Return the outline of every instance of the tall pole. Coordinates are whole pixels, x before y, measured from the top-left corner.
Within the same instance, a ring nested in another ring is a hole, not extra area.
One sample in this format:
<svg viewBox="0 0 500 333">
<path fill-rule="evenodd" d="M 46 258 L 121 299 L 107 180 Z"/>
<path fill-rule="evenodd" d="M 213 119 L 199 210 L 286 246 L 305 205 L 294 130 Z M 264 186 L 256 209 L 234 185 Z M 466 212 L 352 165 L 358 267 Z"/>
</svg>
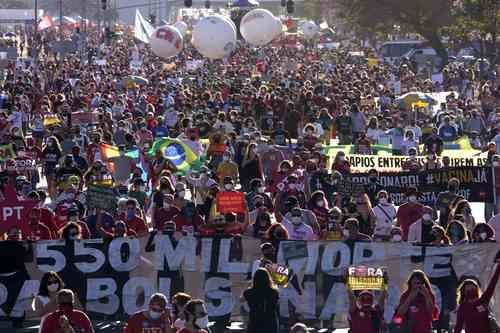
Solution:
<svg viewBox="0 0 500 333">
<path fill-rule="evenodd" d="M 63 38 L 62 29 L 63 11 L 63 5 L 62 0 L 59 0 L 59 30 L 60 40 L 64 39 Z"/>
<path fill-rule="evenodd" d="M 32 47 L 33 52 L 33 56 L 35 65 L 36 67 L 38 55 L 38 28 L 38 0 L 34 0 L 34 24 L 33 41 L 31 42 L 35 45 L 27 45 L 28 48 Z"/>
</svg>

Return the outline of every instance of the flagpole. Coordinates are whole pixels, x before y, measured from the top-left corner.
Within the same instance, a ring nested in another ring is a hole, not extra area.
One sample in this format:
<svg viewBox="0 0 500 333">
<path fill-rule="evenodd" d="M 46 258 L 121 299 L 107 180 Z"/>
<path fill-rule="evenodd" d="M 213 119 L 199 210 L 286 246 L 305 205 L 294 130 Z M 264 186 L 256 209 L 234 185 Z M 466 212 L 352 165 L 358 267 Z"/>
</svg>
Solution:
<svg viewBox="0 0 500 333">
<path fill-rule="evenodd" d="M 38 0 L 34 0 L 34 34 L 33 43 L 36 45 L 30 45 L 32 48 L 34 53 L 33 55 L 34 60 L 34 64 L 36 67 L 38 55 L 38 47 L 37 43 L 38 39 Z"/>
</svg>

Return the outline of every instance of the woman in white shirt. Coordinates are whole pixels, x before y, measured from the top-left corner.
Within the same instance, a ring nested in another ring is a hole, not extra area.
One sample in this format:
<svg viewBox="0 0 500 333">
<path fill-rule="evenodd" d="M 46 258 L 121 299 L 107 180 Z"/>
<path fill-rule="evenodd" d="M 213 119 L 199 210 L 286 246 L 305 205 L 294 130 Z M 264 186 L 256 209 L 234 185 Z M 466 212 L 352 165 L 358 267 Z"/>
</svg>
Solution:
<svg viewBox="0 0 500 333">
<path fill-rule="evenodd" d="M 34 298 L 32 306 L 33 310 L 38 317 L 42 317 L 49 313 L 56 311 L 57 309 L 56 294 L 57 296 L 58 291 L 64 288 L 64 284 L 62 280 L 56 272 L 50 271 L 44 274 L 40 282 L 39 291 L 37 295 Z"/>
<path fill-rule="evenodd" d="M 371 142 L 375 143 L 379 143 L 379 140 L 380 136 L 384 135 L 384 131 L 378 127 L 378 121 L 376 117 L 374 117 L 370 119 L 368 126 L 367 132 L 366 134 L 367 138 L 369 138 Z"/>
<path fill-rule="evenodd" d="M 396 215 L 396 210 L 394 205 L 389 201 L 389 197 L 387 191 L 383 190 L 377 193 L 377 198 L 378 204 L 372 208 L 372 212 L 375 217 L 376 223 L 374 234 L 376 237 L 381 239 L 385 241 L 389 240 L 391 236 L 391 229 L 393 228 Z"/>
</svg>

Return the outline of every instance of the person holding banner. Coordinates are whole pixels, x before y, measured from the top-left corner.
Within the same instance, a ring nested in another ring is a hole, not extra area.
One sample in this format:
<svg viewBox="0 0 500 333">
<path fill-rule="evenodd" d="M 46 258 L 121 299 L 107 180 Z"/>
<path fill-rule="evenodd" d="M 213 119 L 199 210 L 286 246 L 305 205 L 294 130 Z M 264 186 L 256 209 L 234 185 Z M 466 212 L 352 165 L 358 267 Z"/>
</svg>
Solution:
<svg viewBox="0 0 500 333">
<path fill-rule="evenodd" d="M 54 311 L 43 318 L 40 327 L 40 333 L 68 333 L 77 331 L 84 333 L 95 333 L 89 318 L 84 312 L 74 309 L 75 300 L 73 291 L 66 289 L 61 289 L 56 296 L 58 310 Z"/>
<path fill-rule="evenodd" d="M 399 305 L 397 306 L 395 315 L 392 322 L 405 328 L 407 332 L 418 333 L 431 333 L 433 320 L 437 320 L 439 311 L 436 305 L 430 282 L 426 274 L 422 271 L 418 270 L 414 270 L 410 275 L 407 281 L 407 289 L 401 295 Z"/>
<path fill-rule="evenodd" d="M 368 290 L 361 290 L 356 298 L 355 294 L 348 284 L 347 288 L 349 303 L 350 327 L 350 333 L 378 333 L 383 331 L 385 325 L 383 316 L 384 312 L 384 306 L 387 293 L 385 289 L 381 290 L 378 300 L 375 304 L 375 298 L 373 292 Z"/>
<path fill-rule="evenodd" d="M 465 333 L 472 333 L 495 332 L 495 324 L 498 328 L 495 318 L 491 313 L 490 308 L 490 301 L 494 294 L 500 275 L 500 260 L 497 255 L 495 262 L 496 266 L 493 276 L 491 278 L 487 288 L 483 294 L 476 279 L 468 279 L 464 280 L 457 290 L 458 305 L 457 316 L 454 333 L 461 333 L 464 328 Z"/>
</svg>

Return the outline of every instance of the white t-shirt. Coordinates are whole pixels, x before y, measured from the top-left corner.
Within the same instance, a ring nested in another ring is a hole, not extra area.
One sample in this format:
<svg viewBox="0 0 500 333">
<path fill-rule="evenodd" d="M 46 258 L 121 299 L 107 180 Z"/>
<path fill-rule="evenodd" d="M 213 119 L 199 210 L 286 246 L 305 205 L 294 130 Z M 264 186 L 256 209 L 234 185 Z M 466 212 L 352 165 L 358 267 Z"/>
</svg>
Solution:
<svg viewBox="0 0 500 333">
<path fill-rule="evenodd" d="M 380 204 L 372 208 L 372 211 L 376 219 L 376 224 L 374 234 L 376 235 L 389 236 L 394 223 L 394 220 L 396 216 L 396 210 L 393 204 L 381 205 Z"/>
<path fill-rule="evenodd" d="M 282 223 L 283 227 L 287 230 L 289 236 L 289 240 L 315 240 L 316 238 L 312 228 L 309 226 L 303 223 L 298 226 L 296 226 L 288 220 L 284 219 Z"/>
</svg>

